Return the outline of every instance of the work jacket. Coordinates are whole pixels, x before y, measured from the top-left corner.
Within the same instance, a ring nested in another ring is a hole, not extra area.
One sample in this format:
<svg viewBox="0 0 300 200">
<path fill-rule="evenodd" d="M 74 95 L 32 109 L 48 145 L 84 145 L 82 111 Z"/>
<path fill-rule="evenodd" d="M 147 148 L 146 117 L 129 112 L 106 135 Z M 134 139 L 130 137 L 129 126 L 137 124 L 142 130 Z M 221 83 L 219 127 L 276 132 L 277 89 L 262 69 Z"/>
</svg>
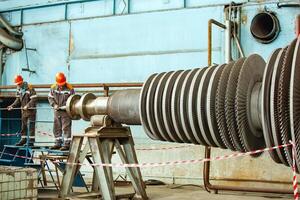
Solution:
<svg viewBox="0 0 300 200">
<path fill-rule="evenodd" d="M 48 99 L 51 106 L 53 107 L 56 105 L 59 107 L 66 106 L 67 98 L 73 94 L 74 94 L 74 90 L 71 84 L 67 83 L 66 84 L 61 87 L 60 88 L 57 84 L 53 84 L 51 87 L 50 91 L 48 95 Z"/>
<path fill-rule="evenodd" d="M 31 114 L 35 114 L 36 112 L 37 97 L 36 92 L 32 86 L 26 82 L 22 82 L 24 83 L 20 86 L 17 86 L 16 98 L 12 105 L 11 105 L 13 108 L 18 107 L 24 108 L 25 106 L 29 109 L 25 110 L 22 109 L 22 113 L 30 115 Z"/>
</svg>

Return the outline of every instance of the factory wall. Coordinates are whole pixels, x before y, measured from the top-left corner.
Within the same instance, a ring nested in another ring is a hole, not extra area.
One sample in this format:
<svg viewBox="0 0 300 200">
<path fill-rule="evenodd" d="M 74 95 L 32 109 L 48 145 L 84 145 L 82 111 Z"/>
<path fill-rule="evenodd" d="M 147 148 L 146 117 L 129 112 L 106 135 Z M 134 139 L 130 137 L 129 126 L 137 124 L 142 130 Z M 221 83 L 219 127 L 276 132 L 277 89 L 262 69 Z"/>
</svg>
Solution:
<svg viewBox="0 0 300 200">
<path fill-rule="evenodd" d="M 152 73 L 172 70 L 202 67 L 207 66 L 207 22 L 211 18 L 224 23 L 224 5 L 231 1 L 187 0 L 115 0 L 103 0 L 79 3 L 75 0 L 64 1 L 52 0 L 33 0 L 25 1 L 11 0 L 0 2 L 0 10 L 10 23 L 16 26 L 21 26 L 24 36 L 26 47 L 37 50 L 27 50 L 28 60 L 27 64 L 25 48 L 19 52 L 9 52 L 7 56 L 3 76 L 3 85 L 11 85 L 15 74 L 22 74 L 31 84 L 44 84 L 53 83 L 56 72 L 61 71 L 66 73 L 70 83 L 130 82 L 142 82 Z M 252 53 L 258 53 L 266 59 L 275 48 L 283 47 L 294 38 L 294 18 L 300 11 L 295 8 L 277 8 L 276 4 L 266 4 L 262 1 L 253 7 L 251 1 L 248 6 L 242 8 L 241 19 L 241 43 L 246 56 Z M 289 168 L 277 165 L 265 154 L 257 159 L 245 158 L 214 163 L 212 169 L 212 177 L 216 179 L 237 179 L 268 180 L 289 181 L 291 173 Z M 249 30 L 252 17 L 258 12 L 267 9 L 275 12 L 281 22 L 281 31 L 278 38 L 272 43 L 267 45 L 260 44 L 253 39 Z M 191 182 L 200 184 L 202 177 L 202 164 L 167 167 L 142 170 L 144 176 L 163 180 L 167 182 L 184 183 Z M 138 151 L 139 162 L 155 162 L 204 158 L 203 147 L 197 146 L 192 146 L 168 151 Z M 213 63 L 218 64 L 224 62 L 224 33 L 221 29 L 213 28 Z M 170 143 L 164 143 L 150 140 L 145 134 L 140 126 L 133 126 L 132 130 L 137 147 L 161 147 L 170 146 Z M 81 121 L 74 121 L 73 133 L 82 133 L 89 123 Z M 52 132 L 52 123 L 37 122 L 38 132 Z M 52 120 L 53 114 L 46 110 L 38 110 L 38 120 Z M 37 141 L 54 141 L 50 136 L 43 137 L 37 133 Z M 214 155 L 228 154 L 230 151 L 212 149 Z M 31 74 L 21 70 L 27 66 L 37 73 Z M 66 5 L 49 6 L 59 2 L 70 2 Z M 38 106 L 49 107 L 45 102 Z M 36 9 L 31 6 L 42 6 Z"/>
</svg>

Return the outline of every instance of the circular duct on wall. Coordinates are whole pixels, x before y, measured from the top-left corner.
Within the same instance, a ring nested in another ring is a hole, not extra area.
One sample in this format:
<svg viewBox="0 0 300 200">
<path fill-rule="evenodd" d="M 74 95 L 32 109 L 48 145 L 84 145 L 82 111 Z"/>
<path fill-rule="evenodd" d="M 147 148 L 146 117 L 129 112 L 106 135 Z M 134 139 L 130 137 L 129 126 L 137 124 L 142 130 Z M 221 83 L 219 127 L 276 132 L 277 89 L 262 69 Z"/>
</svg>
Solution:
<svg viewBox="0 0 300 200">
<path fill-rule="evenodd" d="M 264 11 L 257 14 L 256 14 L 252 20 L 250 28 L 251 33 L 255 39 L 261 43 L 267 44 L 272 42 L 272 41 L 276 39 L 279 33 L 280 29 L 279 21 L 275 14 L 271 12 Z"/>
</svg>

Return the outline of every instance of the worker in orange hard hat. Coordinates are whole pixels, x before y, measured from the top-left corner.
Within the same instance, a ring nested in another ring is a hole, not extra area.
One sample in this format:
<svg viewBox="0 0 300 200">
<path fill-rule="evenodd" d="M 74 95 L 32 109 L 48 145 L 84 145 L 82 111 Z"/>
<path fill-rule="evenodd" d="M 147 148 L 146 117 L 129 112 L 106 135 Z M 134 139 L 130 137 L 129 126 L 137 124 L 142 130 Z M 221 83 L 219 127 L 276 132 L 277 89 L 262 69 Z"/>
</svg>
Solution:
<svg viewBox="0 0 300 200">
<path fill-rule="evenodd" d="M 67 113 L 65 109 L 66 103 L 69 96 L 74 94 L 74 90 L 71 84 L 70 84 L 66 82 L 66 78 L 64 74 L 60 72 L 56 74 L 56 83 L 52 85 L 49 93 L 48 98 L 50 104 L 54 109 L 54 123 L 53 130 L 55 138 L 55 144 L 51 149 L 69 150 L 71 139 L 71 124 L 72 122 L 70 117 Z M 62 136 L 62 132 L 64 132 L 64 139 Z"/>
<path fill-rule="evenodd" d="M 21 107 L 22 120 L 21 131 L 21 140 L 15 145 L 18 146 L 22 146 L 26 144 L 27 142 L 27 137 L 26 133 L 28 129 L 28 124 L 29 126 L 29 139 L 28 143 L 31 147 L 32 146 L 34 145 L 35 137 L 35 130 L 36 110 L 37 96 L 35 91 L 33 87 L 31 85 L 24 81 L 22 76 L 20 75 L 16 75 L 14 79 L 14 81 L 17 86 L 16 100 L 9 106 L 7 108 L 9 111 L 16 107 Z"/>
</svg>

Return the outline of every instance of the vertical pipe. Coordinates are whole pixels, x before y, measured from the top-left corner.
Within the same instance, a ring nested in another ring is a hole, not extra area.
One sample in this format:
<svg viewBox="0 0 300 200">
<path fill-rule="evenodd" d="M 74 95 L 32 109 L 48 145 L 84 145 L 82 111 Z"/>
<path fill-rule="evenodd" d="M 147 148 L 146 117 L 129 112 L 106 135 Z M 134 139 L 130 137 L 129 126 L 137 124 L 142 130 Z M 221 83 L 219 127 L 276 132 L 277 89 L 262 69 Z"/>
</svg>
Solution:
<svg viewBox="0 0 300 200">
<path fill-rule="evenodd" d="M 20 16 L 20 26 L 24 25 L 23 24 L 23 20 L 24 16 L 23 9 L 21 9 L 20 13 L 21 11 Z"/>
<path fill-rule="evenodd" d="M 210 19 L 208 22 L 208 66 L 211 66 L 212 62 L 212 24 L 214 24 L 219 27 L 223 29 L 226 29 L 226 26 L 223 24 L 213 19 Z M 211 185 L 209 181 L 210 163 L 209 161 L 208 162 L 204 162 L 203 171 L 204 187 L 207 192 L 210 192 L 210 189 Z M 207 158 L 209 159 L 211 154 L 211 147 L 206 146 L 205 149 L 205 158 Z"/>
<path fill-rule="evenodd" d="M 225 50 L 225 63 L 229 63 L 232 60 L 231 55 L 231 24 L 231 12 L 232 14 L 231 3 L 228 8 L 228 9 L 225 10 L 225 27 L 226 25 L 225 34 L 225 46 L 224 44 Z"/>
<path fill-rule="evenodd" d="M 212 52 L 212 40 L 211 42 L 212 38 L 212 20 L 209 20 L 208 25 L 208 66 L 211 66 L 212 60 L 212 54 L 211 56 Z"/>
<path fill-rule="evenodd" d="M 225 30 L 225 63 L 229 63 L 232 60 L 231 55 L 231 23 L 230 19 L 227 19 L 225 22 L 226 29 Z"/>
<path fill-rule="evenodd" d="M 209 180 L 210 172 L 210 162 L 208 161 L 206 162 L 204 162 L 203 171 L 203 175 L 204 187 L 206 191 L 210 193 L 210 190 L 212 185 L 211 185 Z M 207 146 L 205 146 L 205 159 L 210 159 L 211 151 L 211 147 Z"/>
<path fill-rule="evenodd" d="M 27 69 L 29 69 L 29 65 L 28 54 L 25 41 L 24 42 L 24 48 L 25 52 L 26 60 Z"/>
<path fill-rule="evenodd" d="M 131 10 L 131 0 L 128 0 L 128 14 L 130 14 Z"/>
<path fill-rule="evenodd" d="M 113 0 L 113 15 L 117 14 L 116 13 L 116 0 Z"/>
<path fill-rule="evenodd" d="M 65 6 L 65 14 L 64 19 L 67 20 L 68 18 L 68 3 L 66 3 Z"/>
<path fill-rule="evenodd" d="M 226 29 L 226 26 L 223 24 L 213 19 L 210 19 L 208 22 L 208 66 L 211 66 L 212 62 L 212 26 L 213 24 L 223 29 Z"/>
<path fill-rule="evenodd" d="M 236 34 L 234 32 L 233 37 L 234 39 L 238 49 L 239 53 L 241 57 L 244 57 L 244 53 L 241 46 L 239 39 L 238 39 Z"/>
<path fill-rule="evenodd" d="M 300 34 L 300 14 L 298 14 L 296 18 L 295 26 L 295 30 L 296 36 L 297 38 Z"/>
<path fill-rule="evenodd" d="M 2 77 L 3 65 L 2 61 L 3 62 L 2 58 L 3 58 L 4 49 L 3 45 L 0 49 L 0 85 L 2 85 Z"/>
</svg>

